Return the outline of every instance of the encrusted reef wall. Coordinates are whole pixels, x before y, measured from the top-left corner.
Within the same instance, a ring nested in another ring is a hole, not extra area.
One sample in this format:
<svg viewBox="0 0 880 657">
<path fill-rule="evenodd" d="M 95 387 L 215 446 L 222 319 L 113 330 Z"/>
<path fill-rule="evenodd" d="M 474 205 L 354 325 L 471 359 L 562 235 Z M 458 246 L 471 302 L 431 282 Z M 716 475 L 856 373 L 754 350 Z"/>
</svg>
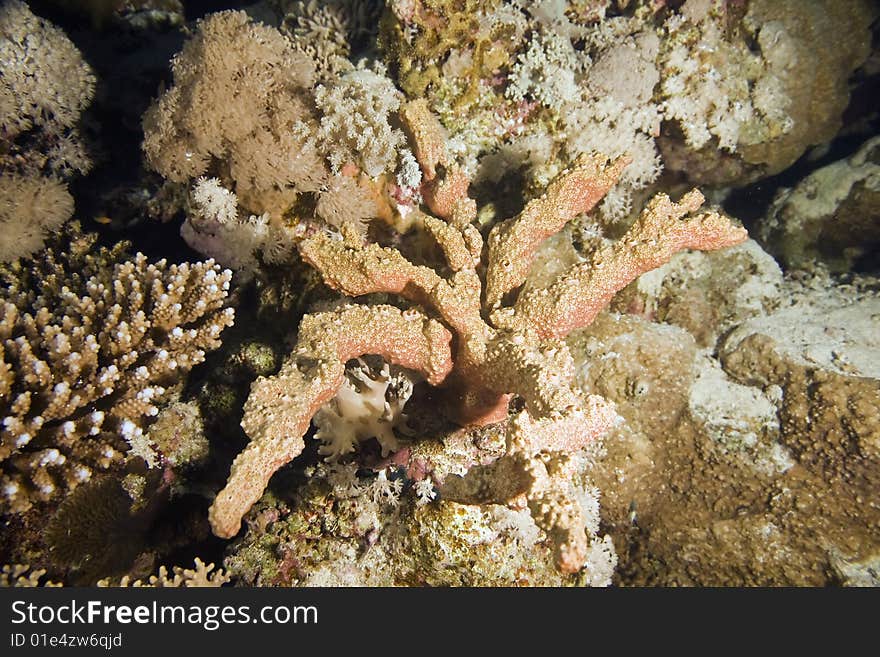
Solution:
<svg viewBox="0 0 880 657">
<path fill-rule="evenodd" d="M 247 6 L 222 2 L 196 18 L 187 2 L 35 3 L 7 0 L 0 9 L 0 484 L 0 586 L 389 586 L 880 585 L 880 113 L 871 99 L 880 87 L 878 8 L 867 0 L 266 0 Z"/>
<path fill-rule="evenodd" d="M 667 267 L 665 280 L 645 294 L 633 289 L 631 303 L 640 298 L 643 308 L 657 309 L 672 326 L 626 315 L 612 316 L 576 337 L 587 351 L 583 377 L 616 401 L 626 421 L 605 443 L 607 451 L 590 472 L 603 494 L 603 518 L 610 522 L 620 561 L 618 576 L 621 583 L 677 585 L 811 585 L 876 583 L 870 571 L 877 555 L 877 442 L 880 437 L 877 320 L 880 301 L 874 277 L 841 286 L 823 272 L 784 277 L 753 242 L 726 253 L 679 257 Z M 710 300 L 714 283 L 733 278 L 739 298 L 694 318 L 667 312 L 695 297 Z M 645 379 L 645 369 L 659 358 L 674 364 L 652 369 L 658 380 Z M 659 387 L 666 390 L 659 414 L 649 393 Z M 644 403 L 632 392 L 645 390 Z M 705 347 L 696 349 L 694 337 Z"/>
<path fill-rule="evenodd" d="M 813 172 L 794 187 L 779 189 L 766 215 L 758 224 L 758 236 L 786 266 L 800 268 L 818 259 L 835 272 L 845 272 L 876 260 L 880 249 L 880 217 L 877 212 L 880 205 L 880 139 L 875 137 L 868 140 L 851 156 L 827 165 Z"/>
</svg>

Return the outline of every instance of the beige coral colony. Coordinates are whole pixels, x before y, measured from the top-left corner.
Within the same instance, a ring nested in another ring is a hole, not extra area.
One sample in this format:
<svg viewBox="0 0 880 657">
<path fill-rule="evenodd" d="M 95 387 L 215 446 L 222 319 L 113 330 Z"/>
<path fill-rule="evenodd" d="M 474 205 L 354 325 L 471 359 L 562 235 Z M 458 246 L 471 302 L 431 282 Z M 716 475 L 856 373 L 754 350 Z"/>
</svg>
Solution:
<svg viewBox="0 0 880 657">
<path fill-rule="evenodd" d="M 0 586 L 873 586 L 880 571 L 880 114 L 880 10 L 869 0 L 318 0 L 195 3 L 179 0 L 92 3 L 7 0 L 0 5 L 0 551 Z"/>
</svg>

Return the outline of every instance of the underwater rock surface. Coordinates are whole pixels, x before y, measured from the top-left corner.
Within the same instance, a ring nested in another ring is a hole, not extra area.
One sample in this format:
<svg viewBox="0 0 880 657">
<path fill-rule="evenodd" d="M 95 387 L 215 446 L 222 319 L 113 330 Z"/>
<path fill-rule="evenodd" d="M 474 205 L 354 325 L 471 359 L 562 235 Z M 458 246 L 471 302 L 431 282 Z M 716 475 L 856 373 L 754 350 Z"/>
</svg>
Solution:
<svg viewBox="0 0 880 657">
<path fill-rule="evenodd" d="M 540 0 L 273 0 L 219 3 L 209 12 L 184 0 L 92 3 L 6 1 L 0 13 L 0 304 L 0 585 L 203 586 L 876 586 L 880 537 L 880 115 L 868 99 L 880 89 L 879 10 L 867 0 Z"/>
</svg>

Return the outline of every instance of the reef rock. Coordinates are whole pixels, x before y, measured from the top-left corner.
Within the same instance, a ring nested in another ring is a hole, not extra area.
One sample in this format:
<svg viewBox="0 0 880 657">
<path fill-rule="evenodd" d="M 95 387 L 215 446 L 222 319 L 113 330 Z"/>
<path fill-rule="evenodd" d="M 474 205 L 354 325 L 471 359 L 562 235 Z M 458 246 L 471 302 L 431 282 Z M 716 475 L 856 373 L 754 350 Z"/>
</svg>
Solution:
<svg viewBox="0 0 880 657">
<path fill-rule="evenodd" d="M 780 190 L 758 230 L 761 241 L 789 267 L 798 268 L 815 261 L 821 261 L 833 271 L 849 271 L 853 266 L 880 255 L 880 137 L 869 139 L 854 155 L 821 168 L 809 175 L 794 187 Z"/>
<path fill-rule="evenodd" d="M 727 330 L 702 332 L 703 350 L 694 350 L 692 337 L 682 329 L 650 323 L 643 319 L 610 315 L 590 328 L 582 371 L 592 373 L 581 380 L 615 401 L 623 421 L 605 441 L 605 453 L 588 468 L 590 480 L 602 491 L 602 513 L 620 560 L 615 580 L 623 584 L 702 585 L 862 585 L 871 583 L 870 568 L 877 554 L 880 499 L 876 493 L 880 469 L 880 341 L 876 327 L 880 311 L 875 279 L 864 278 L 845 285 L 822 272 L 778 282 L 779 297 L 763 308 L 731 301 L 726 312 Z M 667 393 L 644 407 L 631 394 L 651 385 L 622 387 L 627 393 L 614 396 L 615 383 L 644 377 L 646 363 Z M 663 287 L 666 303 L 675 306 L 690 297 L 686 278 Z"/>
</svg>

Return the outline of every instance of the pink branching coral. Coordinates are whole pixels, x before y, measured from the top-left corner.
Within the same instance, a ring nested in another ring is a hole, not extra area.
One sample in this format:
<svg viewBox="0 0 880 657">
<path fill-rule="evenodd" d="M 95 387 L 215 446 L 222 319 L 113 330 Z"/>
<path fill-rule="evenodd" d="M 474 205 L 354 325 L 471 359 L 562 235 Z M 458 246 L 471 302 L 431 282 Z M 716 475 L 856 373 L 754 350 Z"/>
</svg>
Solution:
<svg viewBox="0 0 880 657">
<path fill-rule="evenodd" d="M 377 293 L 397 294 L 412 304 L 405 311 L 390 305 L 347 304 L 335 310 L 305 316 L 300 329 L 296 349 L 277 375 L 256 380 L 246 405 L 242 425 L 252 441 L 233 463 L 229 480 L 212 505 L 209 518 L 216 535 L 229 538 L 238 532 L 242 517 L 262 493 L 273 473 L 301 453 L 312 415 L 343 385 L 346 360 L 372 353 L 421 374 L 430 385 L 440 387 L 458 421 L 466 425 L 484 425 L 508 420 L 508 404 L 514 395 L 523 399 L 525 409 L 510 416 L 507 434 L 507 456 L 450 484 L 449 493 L 462 501 L 523 503 L 551 540 L 560 570 L 574 573 L 584 565 L 589 547 L 579 506 L 562 482 L 567 482 L 566 457 L 606 431 L 617 417 L 612 405 L 600 396 L 581 394 L 572 387 L 573 361 L 563 339 L 570 331 L 588 325 L 619 289 L 684 248 L 718 249 L 744 241 L 748 233 L 715 211 L 695 213 L 704 197 L 694 190 L 676 204 L 663 194 L 654 198 L 624 237 L 558 277 L 549 287 L 518 295 L 540 243 L 580 213 L 589 212 L 614 185 L 627 162 L 625 158 L 583 157 L 552 181 L 542 196 L 529 202 L 520 214 L 493 227 L 485 251 L 482 237 L 474 225 L 477 205 L 467 195 L 468 181 L 442 148 L 439 123 L 416 105 L 400 112 L 426 181 L 422 193 L 433 215 L 422 215 L 423 226 L 443 253 L 446 267 L 434 268 L 410 262 L 399 250 L 366 241 L 360 233 L 343 225 L 342 239 L 320 230 L 297 245 L 303 259 L 317 269 L 330 287 L 351 298 Z"/>
</svg>

